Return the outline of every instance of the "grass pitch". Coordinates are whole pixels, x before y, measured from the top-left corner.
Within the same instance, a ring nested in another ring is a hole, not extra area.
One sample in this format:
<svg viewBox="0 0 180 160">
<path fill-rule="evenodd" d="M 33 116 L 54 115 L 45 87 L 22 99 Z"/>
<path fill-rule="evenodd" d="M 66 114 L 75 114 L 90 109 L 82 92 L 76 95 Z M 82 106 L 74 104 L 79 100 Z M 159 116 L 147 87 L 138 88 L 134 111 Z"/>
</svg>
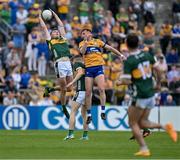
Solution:
<svg viewBox="0 0 180 160">
<path fill-rule="evenodd" d="M 129 137 L 131 136 L 131 132 L 121 132 L 117 131 L 113 132 L 107 131 L 90 131 L 89 134 L 90 141 L 80 141 L 79 139 L 81 136 L 82 132 L 79 131 L 75 132 L 75 140 L 63 141 L 63 138 L 67 135 L 67 131 L 0 131 L 0 159 L 127 159 L 140 158 L 138 157 L 134 157 L 133 154 L 134 152 L 138 151 L 138 144 L 134 141 L 129 141 Z M 154 132 L 152 135 L 146 138 L 146 141 L 153 155 L 148 158 L 161 159 L 180 159 L 180 141 L 173 143 L 166 133 L 162 132 Z"/>
</svg>

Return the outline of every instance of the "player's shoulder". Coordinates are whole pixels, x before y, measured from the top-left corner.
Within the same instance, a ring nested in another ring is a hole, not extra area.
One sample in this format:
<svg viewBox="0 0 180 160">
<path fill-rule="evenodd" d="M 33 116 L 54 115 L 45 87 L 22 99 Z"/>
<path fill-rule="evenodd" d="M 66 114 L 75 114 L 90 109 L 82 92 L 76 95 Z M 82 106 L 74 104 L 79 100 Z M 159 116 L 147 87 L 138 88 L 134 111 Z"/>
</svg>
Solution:
<svg viewBox="0 0 180 160">
<path fill-rule="evenodd" d="M 77 68 L 83 68 L 84 70 L 85 66 L 82 62 L 76 62 L 75 61 L 74 66 L 75 71 Z"/>
</svg>

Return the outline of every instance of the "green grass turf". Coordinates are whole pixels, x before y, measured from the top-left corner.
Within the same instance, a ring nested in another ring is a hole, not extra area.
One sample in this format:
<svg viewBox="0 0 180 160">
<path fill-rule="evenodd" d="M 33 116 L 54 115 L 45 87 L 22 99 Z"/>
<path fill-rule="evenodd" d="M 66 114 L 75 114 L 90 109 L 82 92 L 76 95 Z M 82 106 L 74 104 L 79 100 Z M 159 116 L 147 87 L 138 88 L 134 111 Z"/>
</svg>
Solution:
<svg viewBox="0 0 180 160">
<path fill-rule="evenodd" d="M 67 133 L 66 131 L 4 131 L 0 130 L 0 159 L 14 158 L 15 159 L 76 159 L 123 159 L 127 159 L 138 158 L 133 156 L 133 153 L 138 150 L 138 144 L 134 141 L 129 141 L 129 137 L 131 136 L 131 132 L 123 132 L 115 131 L 117 132 L 103 131 L 90 131 L 89 133 L 90 141 L 80 141 L 79 139 L 82 133 L 79 131 L 75 133 L 75 140 L 63 141 L 63 139 Z M 171 159 L 180 158 L 180 141 L 176 143 L 173 143 L 166 133 L 158 132 L 154 132 L 152 135 L 146 138 L 146 141 L 153 155 L 149 158 L 162 159 Z"/>
</svg>

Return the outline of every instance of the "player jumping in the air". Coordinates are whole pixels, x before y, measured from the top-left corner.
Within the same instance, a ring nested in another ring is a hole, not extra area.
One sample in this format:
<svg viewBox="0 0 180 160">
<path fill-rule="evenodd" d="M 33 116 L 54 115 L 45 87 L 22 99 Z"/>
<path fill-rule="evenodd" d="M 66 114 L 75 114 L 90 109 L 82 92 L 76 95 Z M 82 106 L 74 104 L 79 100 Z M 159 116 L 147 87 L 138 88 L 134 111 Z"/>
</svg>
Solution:
<svg viewBox="0 0 180 160">
<path fill-rule="evenodd" d="M 155 104 L 154 89 L 153 83 L 152 72 L 157 72 L 159 73 L 155 75 L 158 75 L 157 80 L 161 80 L 160 79 L 160 74 L 154 58 L 150 53 L 138 50 L 139 41 L 137 36 L 134 34 L 129 34 L 126 41 L 130 54 L 130 55 L 124 63 L 124 73 L 120 78 L 120 82 L 118 83 L 124 84 L 128 84 L 126 85 L 132 84 L 134 89 L 133 102 L 131 106 L 129 107 L 128 112 L 129 120 L 129 124 L 132 130 L 132 132 L 140 146 L 140 150 L 134 155 L 139 156 L 150 156 L 151 154 L 149 149 L 145 142 L 142 134 L 141 133 L 141 128 L 155 128 L 164 129 L 170 136 L 174 142 L 176 142 L 178 137 L 177 138 L 177 134 L 173 128 L 172 124 L 169 123 L 165 125 L 166 126 L 160 124 L 149 121 L 148 118 L 151 110 L 154 106 Z"/>
<path fill-rule="evenodd" d="M 91 109 L 92 90 L 94 81 L 94 79 L 96 83 L 100 94 L 101 112 L 101 117 L 104 121 L 106 119 L 105 110 L 105 106 L 106 98 L 104 86 L 105 81 L 103 69 L 104 61 L 102 55 L 102 49 L 105 49 L 110 51 L 121 57 L 121 59 L 124 59 L 124 56 L 117 50 L 105 43 L 99 39 L 97 39 L 93 38 L 91 26 L 86 25 L 82 28 L 81 33 L 81 37 L 83 38 L 83 42 L 82 40 L 79 45 L 80 51 L 83 55 L 84 56 L 85 70 L 85 77 L 86 95 L 85 104 L 88 110 L 87 111 L 88 115 L 87 120 L 87 124 L 89 124 L 90 123 L 92 119 L 91 112 L 90 107 Z"/>
<path fill-rule="evenodd" d="M 69 47 L 67 41 L 64 37 L 65 35 L 65 31 L 64 26 L 62 22 L 54 11 L 51 10 L 55 19 L 58 24 L 58 28 L 57 29 L 53 29 L 50 34 L 41 16 L 41 14 L 39 14 L 39 19 L 41 27 L 45 34 L 45 37 L 47 41 L 49 48 L 51 51 L 53 55 L 54 61 L 54 66 L 56 74 L 58 79 L 58 83 L 60 87 L 61 92 L 61 96 L 60 100 L 61 100 L 62 109 L 67 118 L 69 118 L 69 114 L 66 108 L 66 99 L 65 94 L 66 96 L 66 91 L 71 91 L 72 87 L 70 85 L 67 89 L 65 86 L 72 81 L 73 77 L 73 74 L 71 64 L 69 57 L 70 57 L 70 52 Z"/>
</svg>

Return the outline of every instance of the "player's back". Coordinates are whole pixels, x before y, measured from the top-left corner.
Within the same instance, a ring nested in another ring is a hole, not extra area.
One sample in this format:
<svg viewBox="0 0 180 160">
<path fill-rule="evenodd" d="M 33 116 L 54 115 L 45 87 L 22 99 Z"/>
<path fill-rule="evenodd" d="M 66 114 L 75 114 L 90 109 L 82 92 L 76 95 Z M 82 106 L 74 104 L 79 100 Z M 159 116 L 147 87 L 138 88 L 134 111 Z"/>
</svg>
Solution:
<svg viewBox="0 0 180 160">
<path fill-rule="evenodd" d="M 154 94 L 154 90 L 152 74 L 152 66 L 155 62 L 154 57 L 147 52 L 138 51 L 137 53 L 129 56 L 124 65 L 125 65 L 125 69 L 127 72 L 128 70 L 132 77 L 133 88 L 134 90 L 134 96 L 138 98 L 148 98 L 153 96 Z"/>
</svg>

